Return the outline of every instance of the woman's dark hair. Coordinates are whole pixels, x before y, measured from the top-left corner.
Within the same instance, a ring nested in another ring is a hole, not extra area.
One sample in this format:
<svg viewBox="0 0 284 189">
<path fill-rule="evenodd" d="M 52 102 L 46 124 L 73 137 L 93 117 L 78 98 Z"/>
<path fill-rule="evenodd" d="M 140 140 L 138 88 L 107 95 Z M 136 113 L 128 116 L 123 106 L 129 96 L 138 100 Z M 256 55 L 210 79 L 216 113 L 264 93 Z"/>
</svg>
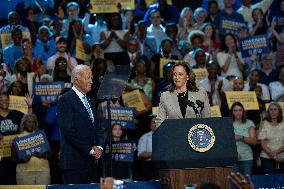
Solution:
<svg viewBox="0 0 284 189">
<path fill-rule="evenodd" d="M 171 69 L 170 78 L 170 84 L 171 82 L 169 89 L 170 92 L 173 92 L 175 89 L 175 84 L 173 78 L 173 72 L 175 67 L 180 66 L 184 67 L 184 68 L 186 72 L 189 77 L 189 81 L 188 79 L 186 86 L 188 91 L 197 92 L 199 91 L 198 87 L 196 86 L 195 77 L 191 77 L 193 73 L 193 72 L 186 62 L 180 62 L 176 63 Z"/>
<path fill-rule="evenodd" d="M 26 93 L 28 93 L 28 89 L 26 88 L 26 84 L 25 86 L 21 81 L 16 80 L 18 81 L 14 81 L 9 87 L 7 92 L 9 96 L 10 95 L 15 95 L 17 94 L 12 94 L 12 90 L 15 84 L 17 83 L 21 85 L 21 92 L 16 96 L 25 96 Z"/>
<path fill-rule="evenodd" d="M 207 26 L 211 26 L 211 27 L 213 31 L 211 38 L 211 39 L 214 43 L 216 40 L 216 30 L 212 23 L 207 22 L 203 24 L 201 30 L 201 31 L 205 33 L 205 30 Z"/>
<path fill-rule="evenodd" d="M 55 81 L 59 81 L 58 74 L 58 69 L 59 63 L 64 62 L 66 62 L 67 65 L 67 61 L 66 58 L 62 57 L 58 57 L 55 61 L 55 65 L 54 68 L 52 76 L 53 74 L 53 80 Z M 66 68 L 66 74 L 67 72 L 67 66 Z"/>
<path fill-rule="evenodd" d="M 91 64 L 92 66 L 92 73 L 94 77 L 94 78 L 98 77 L 98 73 L 97 66 L 99 64 L 103 64 L 107 70 L 107 63 L 105 59 L 101 58 L 98 58 L 94 60 L 94 62 L 93 60 Z"/>
<path fill-rule="evenodd" d="M 226 43 L 225 40 L 226 42 L 226 37 L 231 36 L 233 39 L 236 46 L 236 50 L 238 51 L 237 44 L 237 40 L 234 34 L 230 33 L 226 33 L 228 34 L 224 34 L 226 35 L 223 37 L 221 46 L 222 50 L 226 52 L 227 54 L 228 50 L 228 46 L 227 48 Z"/>
<path fill-rule="evenodd" d="M 27 57 L 23 56 L 24 57 L 21 57 L 16 60 L 14 69 L 15 73 L 19 70 L 18 67 L 19 69 L 19 64 L 23 61 L 27 61 L 28 63 L 28 72 L 31 72 L 32 70 L 32 63 L 31 62 Z"/>
<path fill-rule="evenodd" d="M 279 78 L 281 70 L 284 69 L 284 65 L 283 64 L 279 66 L 277 70 L 277 78 Z"/>
<path fill-rule="evenodd" d="M 127 136 L 124 129 L 122 125 L 118 123 L 114 123 L 113 125 L 112 123 L 111 130 L 112 131 L 115 125 L 116 127 L 116 125 L 120 126 L 122 130 L 122 134 L 120 138 L 120 140 L 126 140 L 127 138 Z M 113 137 L 112 135 L 112 139 L 113 141 Z"/>
<path fill-rule="evenodd" d="M 283 118 L 283 111 L 280 105 L 276 102 L 271 102 L 273 103 L 270 103 L 268 108 L 267 111 L 265 119 L 266 120 L 269 122 L 272 122 L 272 120 L 271 116 L 269 112 L 269 110 L 271 107 L 272 106 L 276 106 L 279 112 L 279 114 L 277 118 L 277 123 L 278 123 L 282 122 Z"/>
<path fill-rule="evenodd" d="M 235 120 L 235 118 L 233 114 L 233 110 L 235 106 L 240 106 L 242 108 L 243 112 L 242 119 L 242 123 L 245 123 L 247 120 L 246 112 L 242 103 L 240 102 L 234 102 L 231 107 L 230 114 L 231 112 L 231 116 L 234 122 Z"/>
<path fill-rule="evenodd" d="M 174 44 L 173 40 L 169 37 L 164 37 L 161 42 L 160 45 L 160 51 L 161 51 L 166 42 L 170 42 L 171 46 L 175 45 Z"/>
<path fill-rule="evenodd" d="M 67 52 L 71 52 L 69 53 L 72 54 L 71 50 L 72 52 L 71 46 L 73 39 L 75 39 L 74 31 L 73 30 L 73 25 L 76 23 L 80 23 L 83 27 L 83 23 L 81 19 L 76 19 L 72 21 L 71 21 L 69 25 L 68 31 L 67 44 Z M 84 30 L 82 27 L 83 33 L 84 34 L 85 34 Z"/>
</svg>

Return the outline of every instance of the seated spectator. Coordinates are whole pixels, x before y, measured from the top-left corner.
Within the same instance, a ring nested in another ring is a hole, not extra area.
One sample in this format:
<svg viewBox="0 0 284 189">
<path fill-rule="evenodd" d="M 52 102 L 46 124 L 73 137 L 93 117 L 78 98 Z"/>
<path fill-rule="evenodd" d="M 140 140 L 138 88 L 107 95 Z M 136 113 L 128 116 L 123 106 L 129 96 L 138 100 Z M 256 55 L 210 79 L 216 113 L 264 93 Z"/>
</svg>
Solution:
<svg viewBox="0 0 284 189">
<path fill-rule="evenodd" d="M 47 69 L 49 73 L 51 73 L 55 66 L 55 60 L 59 57 L 64 57 L 67 61 L 67 72 L 71 77 L 71 73 L 74 67 L 78 64 L 75 58 L 74 58 L 67 54 L 66 50 L 67 46 L 67 42 L 66 38 L 62 37 L 57 37 L 56 40 L 56 48 L 57 50 L 55 54 L 48 59 L 47 64 Z"/>
<path fill-rule="evenodd" d="M 151 23 L 150 24 L 150 19 L 152 22 L 152 10 L 157 10 L 161 13 L 160 18 L 162 18 L 164 22 L 163 24 L 165 25 L 170 22 L 177 23 L 178 21 L 179 12 L 175 5 L 169 5 L 166 0 L 158 0 L 158 2 L 153 4 L 149 6 L 147 11 L 145 15 L 144 14 L 144 19 L 147 23 L 148 27 Z M 157 45 L 159 44 L 158 42 Z"/>
<path fill-rule="evenodd" d="M 117 179 L 130 180 L 131 180 L 131 164 L 132 163 L 128 162 L 117 161 L 113 159 L 112 162 L 112 171 L 113 175 L 112 176 Z M 111 137 L 113 142 L 116 142 L 128 140 L 124 130 L 123 126 L 115 123 L 111 127 Z M 103 163 L 103 170 L 105 177 L 107 174 L 107 170 L 109 170 L 109 163 L 108 159 L 104 159 L 106 160 Z"/>
<path fill-rule="evenodd" d="M 216 59 L 217 53 L 219 52 L 220 48 L 220 44 L 216 30 L 212 23 L 206 23 L 202 26 L 201 31 L 205 33 L 204 37 L 205 36 L 203 45 L 203 49 L 210 54 L 213 58 L 214 59 Z"/>
<path fill-rule="evenodd" d="M 139 49 L 141 53 L 142 56 L 146 56 L 147 57 L 147 61 L 149 62 L 153 56 L 157 51 L 157 45 L 155 40 L 153 36 L 147 36 L 147 26 L 145 21 L 143 20 L 141 20 L 138 22 L 136 34 L 137 35 L 137 39 L 139 43 Z"/>
<path fill-rule="evenodd" d="M 282 101 L 283 103 L 284 95 L 284 65 L 283 65 L 279 67 L 278 72 L 278 81 L 272 82 L 269 84 L 270 94 L 271 92 L 271 97 L 273 101 Z"/>
<path fill-rule="evenodd" d="M 247 120 L 245 110 L 243 106 L 240 102 L 236 102 L 232 105 L 231 110 L 231 115 L 233 119 L 233 123 L 236 142 L 238 155 L 238 160 L 234 166 L 233 167 L 234 172 L 240 172 L 240 173 L 245 175 L 250 174 L 252 173 L 253 163 L 253 153 L 251 148 L 250 145 L 255 145 L 256 143 L 255 125 L 254 124 L 251 120 Z"/>
<path fill-rule="evenodd" d="M 259 72 L 259 82 L 264 84 L 268 86 L 271 82 L 273 82 L 277 80 L 277 71 L 274 69 L 272 64 L 273 60 L 273 54 L 271 53 L 269 54 L 265 54 L 261 56 L 261 70 Z"/>
<path fill-rule="evenodd" d="M 24 85 L 21 81 L 17 80 L 18 81 L 14 81 L 9 87 L 8 92 L 9 95 L 21 96 L 25 96 L 28 92 L 28 89 L 26 85 Z"/>
<path fill-rule="evenodd" d="M 260 155 L 261 159 L 261 167 L 264 174 L 272 174 L 276 173 L 276 170 L 278 166 L 282 174 L 284 170 L 284 148 L 283 150 L 284 142 L 284 125 L 282 109 L 278 103 L 271 103 L 268 108 L 267 112 L 267 116 L 264 121 L 261 127 L 258 138 L 261 142 L 262 151 Z"/>
<path fill-rule="evenodd" d="M 137 147 L 138 152 L 137 154 L 138 158 L 142 160 L 141 163 L 141 170 L 142 180 L 154 180 L 158 178 L 158 174 L 157 171 L 154 166 L 152 160 L 151 162 L 152 152 L 152 136 L 156 129 L 156 125 L 155 118 L 156 120 L 156 115 L 151 115 L 151 119 L 150 126 L 151 131 L 148 132 L 141 136 L 141 137 L 138 142 L 138 149 Z"/>
<path fill-rule="evenodd" d="M 35 57 L 37 59 L 41 58 L 43 62 L 44 65 L 46 66 L 48 58 L 52 56 L 56 51 L 55 46 L 55 42 L 53 38 L 51 38 L 51 33 L 50 29 L 46 26 L 41 26 L 38 31 L 38 38 L 35 43 L 34 46 L 33 53 L 33 57 Z"/>
<path fill-rule="evenodd" d="M 6 25 L 1 28 L 0 29 L 0 34 L 11 34 L 13 29 L 17 27 L 23 32 L 27 32 L 27 33 L 30 37 L 30 33 L 28 28 L 23 26 L 22 27 L 20 15 L 16 12 L 14 11 L 10 11 L 8 15 L 8 25 Z M 2 43 L 0 43 L 1 47 L 2 45 Z M 3 49 L 6 47 L 2 47 Z"/>
<path fill-rule="evenodd" d="M 201 80 L 199 86 L 204 88 L 207 92 L 209 98 L 209 102 L 211 106 L 221 106 L 223 97 L 224 96 L 224 92 L 230 89 L 229 81 L 225 78 L 217 75 L 220 73 L 220 67 L 217 62 L 209 62 L 211 63 L 207 64 L 208 77 L 204 78 L 206 79 Z"/>
<path fill-rule="evenodd" d="M 50 184 L 50 173 L 49 164 L 47 158 L 48 152 L 41 153 L 37 152 L 33 153 L 29 156 L 25 156 L 25 158 L 23 159 L 19 159 L 17 155 L 14 147 L 12 147 L 12 158 L 17 162 L 16 171 L 16 180 L 18 185 L 46 185 Z M 33 114 L 28 114 L 24 115 L 21 121 L 21 131 L 20 135 L 17 136 L 20 137 L 26 136 L 35 132 L 38 131 L 38 124 L 36 116 Z"/>
<path fill-rule="evenodd" d="M 169 59 L 178 60 L 178 57 L 172 54 L 171 52 L 173 44 L 173 42 L 170 38 L 166 37 L 168 38 L 164 38 L 161 43 L 159 53 L 155 54 L 152 58 L 150 64 L 150 69 L 149 71 L 150 77 L 156 81 L 160 78 L 160 59 L 162 58 Z"/>
<path fill-rule="evenodd" d="M 18 59 L 15 64 L 14 74 L 11 77 L 11 82 L 17 81 L 21 81 L 28 89 L 29 94 L 32 94 L 33 88 L 32 89 L 33 85 L 35 76 L 35 74 L 36 73 L 32 72 L 32 67 L 31 63 L 28 58 L 24 57 L 22 57 Z"/>
<path fill-rule="evenodd" d="M 177 39 L 178 43 L 183 42 L 187 42 L 187 37 L 189 33 L 193 30 L 194 20 L 192 9 L 189 7 L 184 7 L 181 12 L 180 15 L 178 23 L 177 22 L 178 30 Z"/>
<path fill-rule="evenodd" d="M 14 28 L 13 28 L 11 32 L 11 36 L 13 43 L 5 48 L 4 47 L 3 54 L 3 60 L 4 62 L 8 67 L 10 73 L 14 73 L 14 69 L 16 60 L 21 57 L 23 56 L 22 43 L 23 36 L 22 35 L 22 31 L 20 27 L 18 26 Z"/>
<path fill-rule="evenodd" d="M 194 53 L 194 57 L 196 64 L 191 67 L 194 69 L 198 69 L 196 68 L 205 69 L 206 67 L 206 63 L 207 65 L 208 60 L 206 60 L 206 55 L 204 50 L 200 48 L 196 48 L 198 49 L 195 49 Z"/>
<path fill-rule="evenodd" d="M 9 95 L 6 93 L 0 93 L 0 140 L 2 140 L 4 135 L 5 136 L 12 135 L 21 133 L 20 132 L 20 126 L 21 120 L 24 114 L 22 112 L 15 110 L 9 110 Z M 15 185 L 16 183 L 16 166 L 14 162 L 12 162 L 11 157 L 7 157 L 5 158 L 1 158 L 0 165 L 0 184 L 3 185 Z M 26 100 L 27 104 L 29 108 L 29 112 L 31 112 L 32 99 L 28 96 L 27 95 Z"/>
<path fill-rule="evenodd" d="M 193 27 L 196 30 L 201 30 L 202 27 L 204 22 L 205 22 L 205 20 L 207 16 L 207 12 L 204 8 L 200 7 L 196 9 L 195 8 L 194 15 L 195 23 Z"/>
<path fill-rule="evenodd" d="M 219 12 L 219 8 L 218 3 L 216 0 L 212 0 L 208 1 L 208 14 L 205 20 L 205 22 L 208 22 L 213 23 L 215 19 Z"/>
<path fill-rule="evenodd" d="M 179 45 L 177 39 L 178 28 L 176 24 L 174 23 L 168 23 L 165 27 L 165 32 L 167 36 L 171 38 L 173 42 L 172 53 L 172 54 L 177 56 L 179 60 L 180 58 L 180 61 L 183 57 L 179 48 Z"/>
<path fill-rule="evenodd" d="M 28 39 L 24 39 L 22 43 L 22 47 L 24 55 L 25 58 L 29 59 L 29 60 L 32 64 L 32 72 L 36 73 L 35 74 L 34 78 L 35 82 L 39 82 L 42 75 L 46 73 L 46 67 L 43 63 L 43 61 L 41 56 L 38 57 L 40 58 L 34 58 L 32 52 L 33 54 L 33 47 L 31 43 Z"/>
<path fill-rule="evenodd" d="M 241 54 L 238 50 L 237 45 L 237 41 L 234 35 L 229 33 L 230 34 L 226 34 L 222 42 L 222 51 L 218 53 L 217 54 L 217 59 L 220 66 L 222 70 L 222 76 L 228 77 L 233 76 L 237 77 L 242 78 L 243 76 L 242 72 L 245 70 L 244 62 L 242 58 Z"/>
<path fill-rule="evenodd" d="M 145 62 L 141 59 L 136 63 L 135 68 L 136 77 L 132 80 L 131 79 L 131 84 L 135 85 L 134 86 L 144 90 L 145 94 L 149 99 L 152 102 L 153 92 L 155 89 L 155 85 L 154 81 L 150 78 L 146 76 L 146 66 Z"/>
<path fill-rule="evenodd" d="M 201 48 L 204 49 L 203 42 L 204 44 L 204 33 L 202 31 L 198 30 L 194 30 L 190 32 L 188 36 L 188 40 L 191 46 L 191 51 L 186 54 L 183 59 L 184 61 L 188 63 L 192 66 L 196 64 L 196 62 L 194 58 L 194 53 L 197 48 Z M 210 60 L 209 55 L 206 51 L 206 58 L 208 61 Z"/>
<path fill-rule="evenodd" d="M 251 36 L 258 35 L 265 35 L 267 34 L 268 26 L 265 18 L 262 9 L 258 8 L 254 8 L 252 11 L 252 18 L 254 23 L 250 24 L 249 27 L 250 34 Z"/>
<path fill-rule="evenodd" d="M 113 13 L 109 15 L 107 22 L 107 30 L 100 33 L 100 38 L 101 46 L 105 53 L 105 58 L 106 60 L 110 60 L 116 65 L 126 64 L 125 63 L 125 59 L 127 58 L 127 54 L 125 51 L 127 42 L 129 38 L 129 31 L 127 30 L 122 30 L 122 21 L 121 17 L 119 13 Z"/>
<path fill-rule="evenodd" d="M 62 17 L 58 17 L 60 22 L 62 22 L 62 27 L 60 32 L 60 36 L 67 38 L 69 27 L 70 22 L 79 18 L 80 8 L 78 3 L 76 2 L 69 2 L 66 6 L 67 18 L 63 20 L 63 18 Z"/>
<path fill-rule="evenodd" d="M 155 9 L 151 9 L 151 12 L 149 12 L 150 10 L 149 8 L 148 11 L 146 11 L 150 13 L 151 23 L 151 24 L 147 29 L 147 36 L 150 36 L 154 38 L 156 42 L 157 48 L 161 43 L 161 42 L 166 35 L 165 33 L 165 29 L 162 24 L 161 21 L 161 12 L 159 10 Z M 146 14 L 144 19 L 145 21 L 146 19 Z"/>
<path fill-rule="evenodd" d="M 77 62 L 79 62 L 79 64 L 84 64 L 84 60 L 79 59 L 77 56 L 76 52 L 77 40 L 81 40 L 82 41 L 83 49 L 85 54 L 89 54 L 91 52 L 91 48 L 94 42 L 93 41 L 92 37 L 88 34 L 84 33 L 83 24 L 81 19 L 76 19 L 72 21 L 71 21 L 69 25 L 68 35 L 67 40 L 67 52 L 70 53 L 71 56 L 77 59 Z"/>
<path fill-rule="evenodd" d="M 85 15 L 84 19 L 83 20 L 84 31 L 89 34 L 90 34 L 94 43 L 99 43 L 100 41 L 100 33 L 107 30 L 107 25 L 105 21 L 97 14 L 95 23 L 91 24 L 90 21 L 91 14 L 89 12 L 89 8 L 88 11 Z"/>
<path fill-rule="evenodd" d="M 255 86 L 259 85 L 262 89 L 262 95 L 261 99 L 266 102 L 269 102 L 270 100 L 270 95 L 268 87 L 265 84 L 259 83 L 259 71 L 257 70 L 252 70 L 249 77 L 249 81 L 244 85 L 244 91 L 250 91 L 254 90 Z"/>
<path fill-rule="evenodd" d="M 58 57 L 55 61 L 55 66 L 53 72 L 53 81 L 62 81 L 66 83 L 70 83 L 71 81 L 71 75 L 70 77 L 67 73 L 67 60 L 63 57 Z"/>
</svg>

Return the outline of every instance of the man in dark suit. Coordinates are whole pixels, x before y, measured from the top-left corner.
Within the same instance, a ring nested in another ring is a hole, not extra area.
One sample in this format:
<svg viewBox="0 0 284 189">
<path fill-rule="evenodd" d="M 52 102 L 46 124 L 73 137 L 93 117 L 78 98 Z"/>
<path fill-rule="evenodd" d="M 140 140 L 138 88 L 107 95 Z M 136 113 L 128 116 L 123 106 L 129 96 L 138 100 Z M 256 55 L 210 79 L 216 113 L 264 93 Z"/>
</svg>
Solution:
<svg viewBox="0 0 284 189">
<path fill-rule="evenodd" d="M 58 105 L 58 123 L 60 128 L 60 132 L 61 154 L 60 152 L 61 167 L 63 171 L 64 184 L 82 184 L 94 182 L 96 170 L 94 169 L 95 160 L 100 158 L 103 150 L 104 139 L 101 131 L 97 128 L 97 124 L 95 122 L 96 117 L 94 104 L 90 99 L 86 97 L 86 93 L 91 90 L 92 80 L 92 71 L 87 65 L 78 65 L 72 70 L 71 80 L 73 84 L 72 89 L 60 97 Z"/>
</svg>

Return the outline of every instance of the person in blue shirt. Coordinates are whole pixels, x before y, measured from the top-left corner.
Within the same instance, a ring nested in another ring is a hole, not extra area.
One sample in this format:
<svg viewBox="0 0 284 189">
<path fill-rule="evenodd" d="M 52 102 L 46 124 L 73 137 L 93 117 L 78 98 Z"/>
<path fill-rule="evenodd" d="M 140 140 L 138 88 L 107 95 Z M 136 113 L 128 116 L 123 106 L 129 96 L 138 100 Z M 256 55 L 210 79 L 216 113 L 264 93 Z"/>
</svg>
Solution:
<svg viewBox="0 0 284 189">
<path fill-rule="evenodd" d="M 13 44 L 12 44 L 8 46 L 3 50 L 3 54 L 4 62 L 8 67 L 10 71 L 10 73 L 13 73 L 15 64 L 15 61 L 22 56 L 23 56 L 23 52 L 21 44 L 22 40 L 22 29 L 21 31 L 20 27 L 16 27 L 12 30 L 11 37 L 12 35 Z"/>
<path fill-rule="evenodd" d="M 46 26 L 41 26 L 38 31 L 38 36 L 39 36 L 35 43 L 33 52 L 33 56 L 36 58 L 42 57 L 43 62 L 45 66 L 47 62 L 47 59 L 56 53 L 55 44 L 55 42 L 53 38 L 50 38 L 50 29 Z"/>
<path fill-rule="evenodd" d="M 150 5 L 144 17 L 145 22 L 146 20 L 148 27 L 151 23 L 150 18 L 152 10 L 156 9 L 159 10 L 161 18 L 163 19 L 164 24 L 171 23 L 171 22 L 176 23 L 178 23 L 179 16 L 180 14 L 176 6 L 172 5 L 168 5 L 166 1 L 167 0 L 159 0 L 157 3 Z"/>
<path fill-rule="evenodd" d="M 233 7 L 234 3 L 234 0 L 224 0 L 224 4 L 225 6 L 224 10 L 220 11 L 219 13 L 215 18 L 213 23 L 219 34 L 222 37 L 226 34 L 228 33 L 237 34 L 239 30 L 242 26 L 245 26 L 245 22 L 243 16 L 235 11 L 234 11 Z"/>
</svg>

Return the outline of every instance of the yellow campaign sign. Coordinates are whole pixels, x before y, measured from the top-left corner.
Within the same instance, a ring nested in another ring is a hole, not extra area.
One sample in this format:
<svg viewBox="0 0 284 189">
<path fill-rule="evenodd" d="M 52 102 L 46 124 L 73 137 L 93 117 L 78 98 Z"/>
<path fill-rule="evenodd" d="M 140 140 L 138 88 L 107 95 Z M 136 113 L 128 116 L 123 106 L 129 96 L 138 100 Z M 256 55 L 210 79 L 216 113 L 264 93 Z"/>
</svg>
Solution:
<svg viewBox="0 0 284 189">
<path fill-rule="evenodd" d="M 124 94 L 123 93 L 122 98 L 124 103 L 127 107 L 131 107 L 136 108 L 137 111 L 140 112 L 146 109 L 146 108 L 144 104 L 139 90 L 138 89 Z"/>
<path fill-rule="evenodd" d="M 85 53 L 85 50 L 83 46 L 83 41 L 78 39 L 76 39 L 76 58 L 81 59 L 79 60 L 87 61 L 91 59 L 91 56 L 90 55 Z"/>
<path fill-rule="evenodd" d="M 25 114 L 28 113 L 28 106 L 26 102 L 26 98 L 25 97 L 10 95 L 9 108 L 11 110 L 17 110 Z"/>
<path fill-rule="evenodd" d="M 9 45 L 12 44 L 11 33 L 3 33 L 5 34 L 1 34 L 1 44 L 3 49 Z M 23 39 L 30 39 L 30 35 L 29 32 L 22 32 Z"/>
<path fill-rule="evenodd" d="M 211 117 L 222 117 L 221 113 L 220 108 L 219 106 L 211 106 L 210 109 Z"/>
<path fill-rule="evenodd" d="M 0 161 L 3 158 L 7 157 L 11 157 L 11 151 L 12 141 L 15 140 L 13 139 L 19 135 L 6 135 L 8 136 L 3 136 L 3 138 L 4 139 L 0 140 Z"/>
<path fill-rule="evenodd" d="M 152 107 L 152 114 L 157 115 L 158 113 L 158 106 L 154 106 L 156 107 Z"/>
<path fill-rule="evenodd" d="M 120 3 L 122 8 L 122 9 L 133 10 L 135 9 L 135 4 L 134 0 L 91 0 L 92 9 L 89 11 L 92 13 L 111 13 L 118 12 L 118 8 L 117 7 L 118 3 Z"/>
<path fill-rule="evenodd" d="M 196 78 L 196 83 L 198 86 L 200 81 L 208 76 L 208 73 L 206 69 L 199 68 L 197 69 L 192 69 L 195 74 Z"/>
<path fill-rule="evenodd" d="M 149 6 L 149 5 L 159 2 L 156 0 L 146 0 L 146 5 Z M 172 5 L 172 0 L 166 0 L 168 5 Z"/>
<path fill-rule="evenodd" d="M 277 102 L 280 106 L 282 109 L 282 113 L 284 117 L 284 102 Z M 265 106 L 266 111 L 267 111 L 270 103 L 266 103 Z"/>
<path fill-rule="evenodd" d="M 0 189 L 45 189 L 48 187 L 45 185 L 2 185 L 1 187 L 0 185 Z"/>
<path fill-rule="evenodd" d="M 163 66 L 169 62 L 173 62 L 176 63 L 180 62 L 180 60 L 168 59 L 164 58 L 160 58 L 160 71 L 159 75 L 160 73 L 160 78 L 163 78 Z"/>
<path fill-rule="evenodd" d="M 227 103 L 230 110 L 232 105 L 235 102 L 241 102 L 246 110 L 259 110 L 259 107 L 255 91 L 226 91 L 225 93 L 227 101 Z"/>
</svg>

